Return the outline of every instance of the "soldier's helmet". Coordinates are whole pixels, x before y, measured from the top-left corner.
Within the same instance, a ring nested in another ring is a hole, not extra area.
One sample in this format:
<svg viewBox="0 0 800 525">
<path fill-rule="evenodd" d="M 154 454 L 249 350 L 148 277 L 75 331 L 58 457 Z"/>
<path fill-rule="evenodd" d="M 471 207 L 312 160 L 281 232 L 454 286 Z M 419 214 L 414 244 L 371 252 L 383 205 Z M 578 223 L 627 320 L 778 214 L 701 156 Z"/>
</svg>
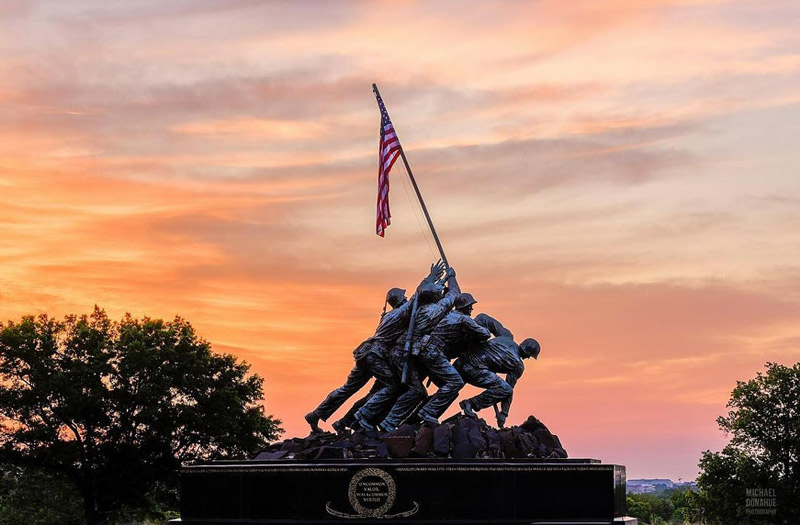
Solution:
<svg viewBox="0 0 800 525">
<path fill-rule="evenodd" d="M 521 353 L 526 357 L 533 357 L 534 359 L 538 359 L 538 355 L 540 354 L 541 348 L 539 344 L 536 340 L 532 338 L 528 338 L 521 342 L 520 347 Z"/>
<path fill-rule="evenodd" d="M 454 304 L 455 309 L 461 309 L 474 304 L 478 302 L 473 297 L 470 293 L 460 293 L 457 297 Z"/>
<path fill-rule="evenodd" d="M 426 304 L 436 302 L 441 299 L 444 288 L 441 284 L 430 283 L 426 282 L 419 285 L 417 289 L 417 299 L 420 304 Z"/>
<path fill-rule="evenodd" d="M 406 296 L 405 298 L 406 291 L 405 289 L 397 288 L 391 288 L 387 293 L 386 298 L 386 302 L 394 308 L 396 308 L 401 305 L 406 301 Z"/>
</svg>

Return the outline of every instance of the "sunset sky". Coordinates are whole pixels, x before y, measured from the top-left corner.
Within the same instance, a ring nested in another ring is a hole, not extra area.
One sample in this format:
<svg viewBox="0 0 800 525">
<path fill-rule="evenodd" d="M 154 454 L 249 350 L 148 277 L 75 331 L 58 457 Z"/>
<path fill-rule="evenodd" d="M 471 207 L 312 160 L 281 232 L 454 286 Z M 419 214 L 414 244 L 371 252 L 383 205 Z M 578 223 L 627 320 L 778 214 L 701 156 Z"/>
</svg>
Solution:
<svg viewBox="0 0 800 525">
<path fill-rule="evenodd" d="M 629 477 L 695 478 L 702 450 L 719 450 L 727 440 L 715 425 L 737 380 L 752 378 L 769 361 L 792 364 L 800 360 L 800 12 L 797 1 L 475 1 L 307 2 L 240 0 L 41 1 L 2 0 L 0 18 L 0 320 L 18 319 L 25 314 L 89 313 L 96 303 L 113 316 L 186 317 L 217 351 L 234 353 L 265 378 L 266 411 L 283 420 L 287 438 L 308 432 L 303 416 L 344 379 L 352 364 L 352 348 L 374 332 L 388 287 L 413 288 L 437 256 L 399 162 L 391 173 L 393 222 L 383 239 L 374 234 L 379 113 L 370 86 L 378 83 L 461 286 L 479 299 L 475 310 L 496 316 L 520 339 L 536 337 L 543 349 L 519 382 L 508 423 L 517 424 L 533 413 L 558 434 L 570 455 L 627 465 Z"/>
</svg>

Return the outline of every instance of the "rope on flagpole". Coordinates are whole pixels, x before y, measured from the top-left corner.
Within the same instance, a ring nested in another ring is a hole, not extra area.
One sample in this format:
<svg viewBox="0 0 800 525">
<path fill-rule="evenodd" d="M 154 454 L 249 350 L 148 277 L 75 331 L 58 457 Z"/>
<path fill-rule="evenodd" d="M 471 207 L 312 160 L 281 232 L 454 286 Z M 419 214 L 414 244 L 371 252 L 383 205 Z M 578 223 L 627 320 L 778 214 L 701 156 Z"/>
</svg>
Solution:
<svg viewBox="0 0 800 525">
<path fill-rule="evenodd" d="M 403 186 L 410 204 L 410 206 L 417 222 L 419 230 L 421 236 L 424 240 L 428 248 L 431 255 L 435 258 L 436 256 L 435 252 L 426 234 L 418 211 L 413 198 L 412 197 L 405 178 L 400 177 Z"/>
</svg>

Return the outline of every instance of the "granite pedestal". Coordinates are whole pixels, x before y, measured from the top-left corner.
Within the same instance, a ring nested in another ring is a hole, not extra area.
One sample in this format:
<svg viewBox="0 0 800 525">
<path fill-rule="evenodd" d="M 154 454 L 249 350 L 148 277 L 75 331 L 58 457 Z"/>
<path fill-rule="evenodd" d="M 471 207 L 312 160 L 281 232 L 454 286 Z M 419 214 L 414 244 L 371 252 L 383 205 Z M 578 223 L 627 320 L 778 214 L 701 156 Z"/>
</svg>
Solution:
<svg viewBox="0 0 800 525">
<path fill-rule="evenodd" d="M 196 524 L 245 524 L 357 522 L 365 524 L 394 522 L 419 524 L 424 523 L 593 524 L 636 523 L 625 515 L 625 467 L 587 459 L 461 459 L 419 459 L 320 460 L 310 461 L 291 460 L 220 462 L 184 468 L 181 478 L 181 522 Z"/>
</svg>

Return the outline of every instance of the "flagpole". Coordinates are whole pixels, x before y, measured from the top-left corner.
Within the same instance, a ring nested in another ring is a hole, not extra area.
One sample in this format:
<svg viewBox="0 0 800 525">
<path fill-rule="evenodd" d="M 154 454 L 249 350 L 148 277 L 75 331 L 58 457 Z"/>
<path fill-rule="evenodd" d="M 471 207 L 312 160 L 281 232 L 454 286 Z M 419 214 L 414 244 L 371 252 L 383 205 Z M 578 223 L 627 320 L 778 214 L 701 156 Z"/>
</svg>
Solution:
<svg viewBox="0 0 800 525">
<path fill-rule="evenodd" d="M 438 236 L 419 189 L 410 166 L 408 162 L 401 143 L 398 142 L 400 154 L 408 174 L 413 187 L 417 196 L 426 219 L 440 254 L 442 260 L 445 264 L 449 268 L 449 264 Z M 376 84 L 374 82 L 372 85 L 376 99 L 383 100 Z"/>
</svg>

